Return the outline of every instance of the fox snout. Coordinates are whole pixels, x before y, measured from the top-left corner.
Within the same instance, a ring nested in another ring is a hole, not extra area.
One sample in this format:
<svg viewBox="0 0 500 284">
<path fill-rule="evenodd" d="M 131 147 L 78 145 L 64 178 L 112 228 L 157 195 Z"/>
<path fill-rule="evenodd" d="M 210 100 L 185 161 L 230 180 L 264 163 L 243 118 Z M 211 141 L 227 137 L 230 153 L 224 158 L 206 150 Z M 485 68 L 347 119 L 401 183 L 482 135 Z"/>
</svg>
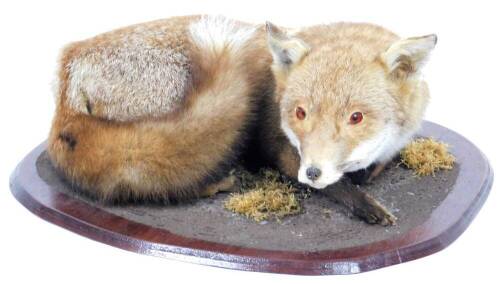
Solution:
<svg viewBox="0 0 500 284">
<path fill-rule="evenodd" d="M 313 181 L 317 180 L 321 175 L 321 171 L 320 169 L 313 166 L 310 167 L 306 169 L 306 174 L 307 178 Z"/>
<path fill-rule="evenodd" d="M 322 189 L 336 182 L 343 176 L 343 172 L 337 170 L 331 165 L 320 165 L 306 164 L 299 167 L 298 178 L 299 182 L 306 184 L 314 188 L 318 189 Z"/>
</svg>

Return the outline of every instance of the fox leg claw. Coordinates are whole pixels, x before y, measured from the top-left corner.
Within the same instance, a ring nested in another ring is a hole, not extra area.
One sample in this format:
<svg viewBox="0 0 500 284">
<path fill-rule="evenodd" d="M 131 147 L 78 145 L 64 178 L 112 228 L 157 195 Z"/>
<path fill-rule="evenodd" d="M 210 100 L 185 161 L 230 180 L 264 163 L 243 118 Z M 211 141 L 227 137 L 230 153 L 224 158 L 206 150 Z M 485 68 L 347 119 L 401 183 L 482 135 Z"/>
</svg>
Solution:
<svg viewBox="0 0 500 284">
<path fill-rule="evenodd" d="M 236 191 L 238 187 L 236 187 L 237 182 L 236 177 L 232 174 L 230 174 L 230 175 L 224 178 L 220 181 L 212 184 L 210 184 L 203 189 L 200 193 L 200 197 L 211 197 L 218 193 L 219 192 L 231 192 Z"/>
<path fill-rule="evenodd" d="M 396 223 L 397 218 L 376 200 L 366 193 L 354 188 L 349 189 L 339 188 L 326 189 L 325 194 L 331 198 L 336 202 L 347 208 L 351 213 L 368 223 L 373 224 L 379 224 L 384 226 L 393 225 Z"/>
</svg>

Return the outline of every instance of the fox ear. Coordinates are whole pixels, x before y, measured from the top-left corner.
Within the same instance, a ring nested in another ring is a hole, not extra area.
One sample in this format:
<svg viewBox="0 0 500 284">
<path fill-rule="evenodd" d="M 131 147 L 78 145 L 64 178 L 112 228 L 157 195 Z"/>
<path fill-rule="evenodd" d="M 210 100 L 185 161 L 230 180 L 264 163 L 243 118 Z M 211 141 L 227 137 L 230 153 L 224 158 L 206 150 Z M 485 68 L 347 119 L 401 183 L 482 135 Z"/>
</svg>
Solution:
<svg viewBox="0 0 500 284">
<path fill-rule="evenodd" d="M 281 69 L 287 70 L 288 69 L 298 62 L 309 52 L 310 48 L 305 42 L 298 38 L 291 37 L 270 22 L 266 22 L 266 26 L 268 43 L 269 48 L 273 57 L 273 64 L 277 67 Z"/>
<path fill-rule="evenodd" d="M 408 38 L 400 40 L 392 44 L 385 52 L 381 54 L 381 59 L 387 67 L 390 74 L 395 76 L 397 78 L 406 78 L 414 74 L 419 72 L 426 62 L 429 57 L 430 53 L 434 48 L 437 42 L 437 36 L 433 34 L 425 36 Z"/>
</svg>

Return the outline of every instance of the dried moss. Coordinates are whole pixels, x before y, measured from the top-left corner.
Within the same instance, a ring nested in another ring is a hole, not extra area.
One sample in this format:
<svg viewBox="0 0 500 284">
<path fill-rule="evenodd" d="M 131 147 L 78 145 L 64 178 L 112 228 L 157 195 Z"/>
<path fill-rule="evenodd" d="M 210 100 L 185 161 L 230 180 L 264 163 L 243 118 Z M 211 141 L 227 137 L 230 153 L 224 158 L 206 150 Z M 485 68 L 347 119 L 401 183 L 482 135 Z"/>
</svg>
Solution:
<svg viewBox="0 0 500 284">
<path fill-rule="evenodd" d="M 275 171 L 266 169 L 261 171 L 258 175 L 253 175 L 245 171 L 241 171 L 235 174 L 240 180 L 243 193 L 234 193 L 226 200 L 224 205 L 226 209 L 236 213 L 241 214 L 258 222 L 272 218 L 280 219 L 286 216 L 299 213 L 301 210 L 299 199 L 296 195 L 296 190 L 290 182 L 284 181 L 280 175 Z"/>
<path fill-rule="evenodd" d="M 437 141 L 432 138 L 419 138 L 408 144 L 401 152 L 401 162 L 409 168 L 414 170 L 417 175 L 421 176 L 430 175 L 430 174 L 434 175 L 437 170 L 445 169 L 447 170 L 452 169 L 456 158 L 448 152 L 449 145 L 443 142 Z"/>
</svg>

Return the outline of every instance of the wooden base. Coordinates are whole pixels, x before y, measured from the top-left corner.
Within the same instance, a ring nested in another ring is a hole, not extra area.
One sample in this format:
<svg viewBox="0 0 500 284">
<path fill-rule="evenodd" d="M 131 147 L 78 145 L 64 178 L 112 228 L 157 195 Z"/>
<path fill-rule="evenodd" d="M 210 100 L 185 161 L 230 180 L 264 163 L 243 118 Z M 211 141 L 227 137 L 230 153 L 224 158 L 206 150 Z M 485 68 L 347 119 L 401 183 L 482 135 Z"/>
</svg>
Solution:
<svg viewBox="0 0 500 284">
<path fill-rule="evenodd" d="M 38 216 L 48 221 L 79 234 L 110 245 L 135 252 L 201 264 L 233 269 L 267 272 L 310 275 L 359 273 L 420 258 L 441 250 L 454 241 L 469 225 L 487 198 L 493 179 L 493 172 L 486 158 L 475 146 L 457 133 L 433 123 L 425 122 L 419 135 L 436 138 L 450 144 L 460 166 L 456 181 L 443 200 L 429 215 L 426 220 L 398 235 L 392 235 L 388 238 L 361 245 L 320 250 L 302 250 L 296 248 L 292 250 L 258 248 L 224 243 L 183 236 L 166 229 L 131 220 L 104 209 L 100 206 L 55 189 L 41 178 L 36 164 L 38 159 L 45 149 L 44 143 L 35 148 L 17 167 L 11 177 L 10 186 L 14 195 L 25 207 Z"/>
</svg>

